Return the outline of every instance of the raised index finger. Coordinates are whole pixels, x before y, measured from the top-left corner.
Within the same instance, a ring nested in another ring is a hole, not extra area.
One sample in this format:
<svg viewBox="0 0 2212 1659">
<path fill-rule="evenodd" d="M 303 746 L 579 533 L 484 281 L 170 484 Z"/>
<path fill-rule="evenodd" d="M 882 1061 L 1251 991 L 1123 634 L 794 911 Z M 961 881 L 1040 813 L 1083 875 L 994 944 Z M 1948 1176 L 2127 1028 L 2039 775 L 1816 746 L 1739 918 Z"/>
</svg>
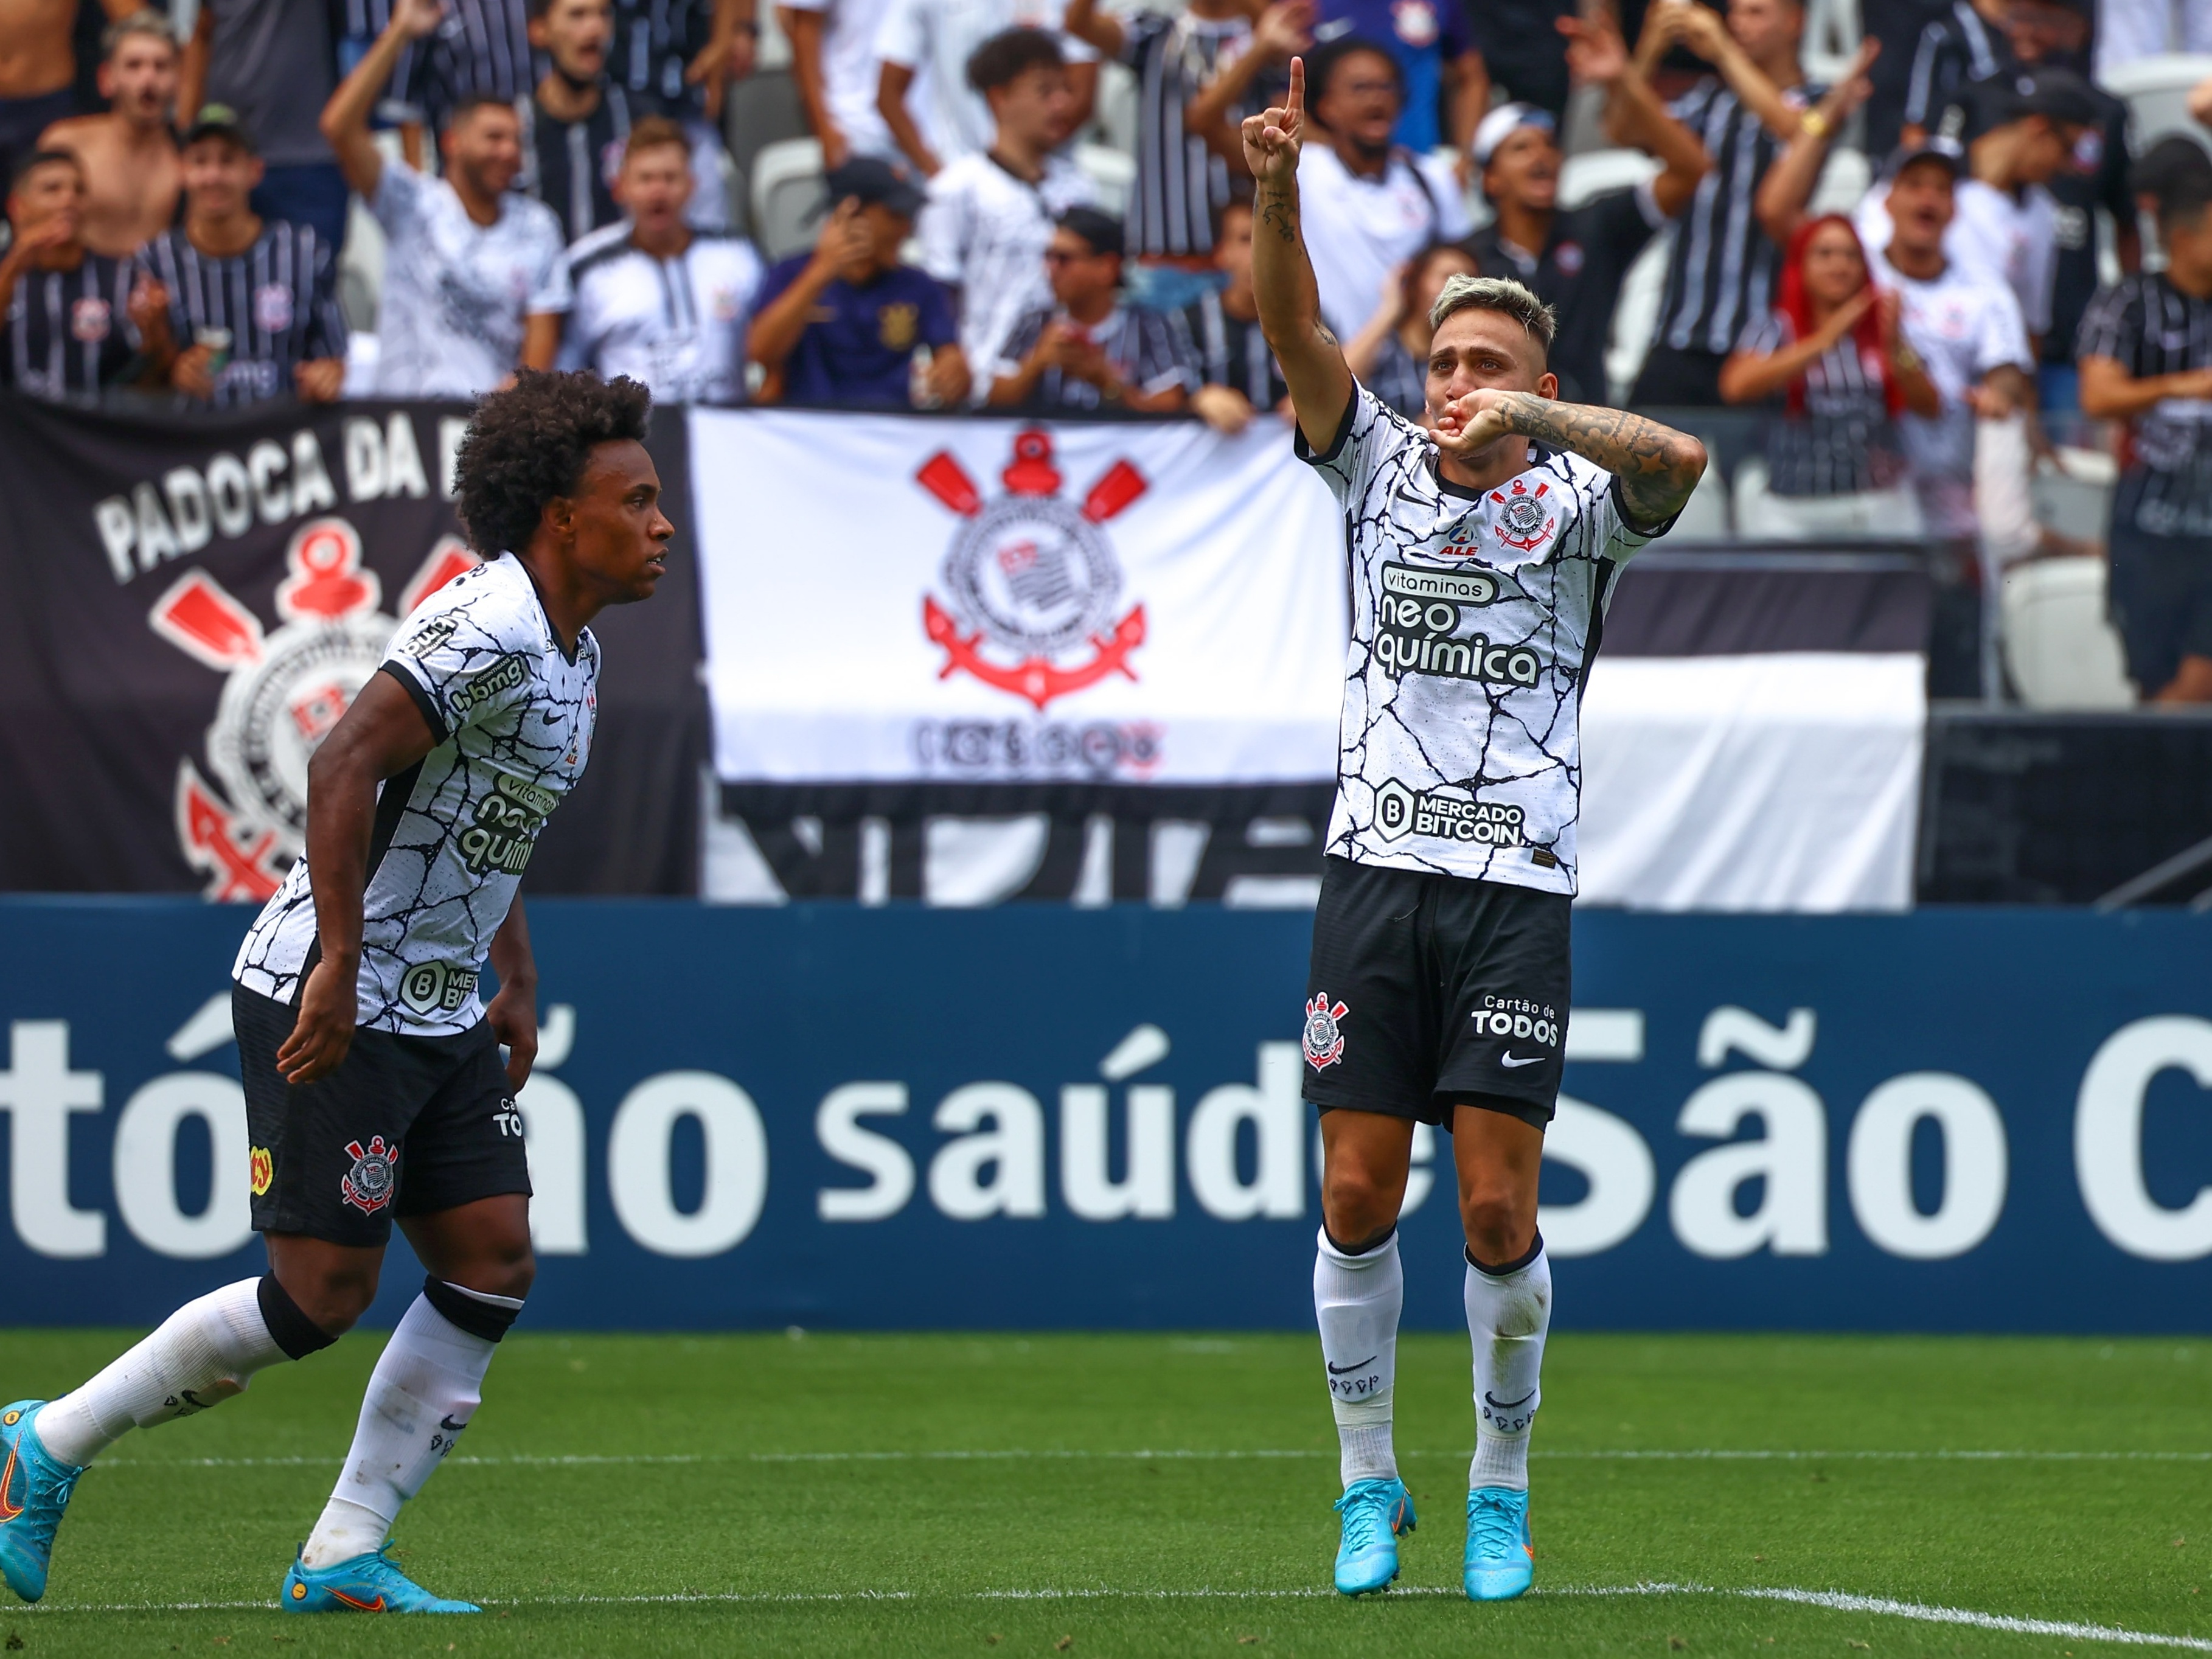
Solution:
<svg viewBox="0 0 2212 1659">
<path fill-rule="evenodd" d="M 1304 67 L 1302 57 L 1294 55 L 1291 58 L 1289 66 L 1289 84 L 1285 108 L 1288 113 L 1294 116 L 1302 116 L 1304 91 Z"/>
</svg>

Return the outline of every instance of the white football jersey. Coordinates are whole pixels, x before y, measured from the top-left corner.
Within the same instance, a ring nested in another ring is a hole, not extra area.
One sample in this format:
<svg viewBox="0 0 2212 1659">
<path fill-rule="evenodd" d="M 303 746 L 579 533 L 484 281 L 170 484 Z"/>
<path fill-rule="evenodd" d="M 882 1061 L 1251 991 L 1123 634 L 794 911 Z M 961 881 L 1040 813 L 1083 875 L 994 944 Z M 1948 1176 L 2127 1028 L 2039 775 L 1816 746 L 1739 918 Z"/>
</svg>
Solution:
<svg viewBox="0 0 2212 1659">
<path fill-rule="evenodd" d="M 477 981 L 546 819 L 585 769 L 595 720 L 599 649 L 588 629 L 580 633 L 573 660 L 562 652 L 526 571 L 511 554 L 466 572 L 430 596 L 402 625 L 380 668 L 407 689 L 439 742 L 422 763 L 383 783 L 372 831 L 357 1011 L 360 1027 L 415 1036 L 458 1035 L 483 1018 Z M 246 988 L 287 1003 L 295 999 L 318 932 L 306 859 L 295 863 L 245 939 L 233 975 Z"/>
<path fill-rule="evenodd" d="M 626 220 L 599 229 L 574 246 L 567 256 L 573 295 L 558 366 L 566 369 L 590 368 L 608 380 L 625 374 L 647 386 L 656 403 L 731 404 L 744 401 L 746 331 L 764 268 L 751 243 L 744 238 L 694 234 L 682 253 L 663 259 L 635 247 Z"/>
<path fill-rule="evenodd" d="M 398 161 L 386 161 L 373 208 L 387 240 L 375 380 L 378 395 L 402 398 L 474 398 L 497 386 L 516 371 L 528 316 L 567 313 L 570 301 L 561 222 L 546 205 L 511 191 L 501 197 L 499 216 L 490 227 L 477 225 L 446 180 L 427 178 Z"/>
<path fill-rule="evenodd" d="M 1431 439 L 1360 388 L 1335 448 L 1316 456 L 1297 443 L 1345 507 L 1352 622 L 1340 732 L 1340 784 L 1325 850 L 1356 862 L 1493 881 L 1572 895 L 1577 886 L 1576 831 L 1581 779 L 1577 716 L 1584 678 L 1619 568 L 1666 526 L 1639 532 L 1624 520 L 1613 475 L 1573 454 L 1530 447 L 1531 467 L 1505 484 L 1480 494 L 1439 479 Z"/>
</svg>

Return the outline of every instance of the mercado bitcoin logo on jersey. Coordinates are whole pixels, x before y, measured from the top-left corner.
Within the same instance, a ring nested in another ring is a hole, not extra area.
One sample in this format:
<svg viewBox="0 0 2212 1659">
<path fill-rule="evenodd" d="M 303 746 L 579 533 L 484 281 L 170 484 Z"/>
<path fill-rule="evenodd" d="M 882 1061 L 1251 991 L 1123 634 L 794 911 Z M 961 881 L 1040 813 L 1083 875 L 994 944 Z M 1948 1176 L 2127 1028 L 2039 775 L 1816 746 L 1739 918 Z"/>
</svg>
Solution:
<svg viewBox="0 0 2212 1659">
<path fill-rule="evenodd" d="M 348 520 L 329 516 L 302 525 L 287 549 L 288 576 L 276 586 L 275 603 L 282 625 L 265 632 L 258 616 L 204 570 L 193 569 L 167 587 L 148 613 L 152 630 L 201 663 L 227 675 L 204 747 L 211 785 L 188 756 L 179 762 L 174 807 L 180 845 L 188 863 L 205 878 L 204 896 L 216 901 L 266 900 L 305 848 L 307 762 L 380 665 L 399 622 L 380 610 L 381 583 L 374 572 L 363 568 L 360 535 Z M 402 595 L 402 614 L 477 561 L 454 538 L 441 539 Z"/>
<path fill-rule="evenodd" d="M 1092 484 L 1079 503 L 1064 499 L 1051 436 L 1031 428 L 1015 437 L 1012 461 L 1000 474 L 1006 494 L 988 501 L 950 452 L 939 452 L 918 469 L 915 481 L 962 520 L 940 573 L 948 601 L 925 595 L 922 617 L 928 637 L 946 653 L 939 678 L 963 672 L 1044 709 L 1054 699 L 1085 689 L 1116 672 L 1137 678 L 1128 658 L 1145 639 L 1145 611 L 1139 602 L 1119 616 L 1122 574 L 1103 527 L 1144 494 L 1147 482 L 1127 459 L 1117 460 Z"/>
</svg>

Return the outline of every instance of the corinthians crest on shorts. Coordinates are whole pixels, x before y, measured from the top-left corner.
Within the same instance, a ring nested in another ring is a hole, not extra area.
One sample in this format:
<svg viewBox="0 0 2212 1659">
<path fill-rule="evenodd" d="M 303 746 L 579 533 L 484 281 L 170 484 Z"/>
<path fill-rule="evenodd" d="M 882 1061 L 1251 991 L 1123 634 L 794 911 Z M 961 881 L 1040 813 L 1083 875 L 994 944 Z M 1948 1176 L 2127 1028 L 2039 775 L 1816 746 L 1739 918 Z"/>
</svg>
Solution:
<svg viewBox="0 0 2212 1659">
<path fill-rule="evenodd" d="M 1326 992 L 1322 992 L 1306 1004 L 1302 1042 L 1306 1061 L 1316 1070 L 1325 1069 L 1342 1059 L 1346 1042 L 1340 1023 L 1349 1010 L 1346 1004 L 1332 1001 Z"/>
<path fill-rule="evenodd" d="M 204 570 L 189 571 L 161 595 L 148 614 L 152 630 L 198 661 L 228 676 L 205 742 L 211 785 L 188 757 L 179 763 L 174 813 L 184 855 L 206 878 L 205 896 L 216 901 L 266 900 L 305 847 L 307 761 L 381 661 L 398 620 L 380 610 L 381 585 L 375 573 L 364 568 L 360 535 L 346 519 L 325 516 L 304 524 L 292 538 L 275 601 L 281 624 L 266 632 L 258 617 Z M 478 561 L 457 538 L 440 539 L 401 596 L 400 615 Z"/>
<path fill-rule="evenodd" d="M 1121 571 L 1103 526 L 1144 495 L 1148 483 L 1127 459 L 1116 460 L 1077 503 L 1062 498 L 1051 435 L 1031 428 L 1015 437 L 1013 459 L 1000 475 L 1007 494 L 987 501 L 963 465 L 948 452 L 937 453 L 917 471 L 915 481 L 963 520 L 940 572 L 950 605 L 926 595 L 922 616 L 927 636 L 947 653 L 939 678 L 963 672 L 1044 709 L 1051 701 L 1095 684 L 1115 672 L 1137 678 L 1128 659 L 1146 638 L 1145 607 L 1138 603 L 1120 616 Z"/>
<path fill-rule="evenodd" d="M 396 1146 L 388 1147 L 382 1136 L 373 1136 L 365 1147 L 360 1141 L 349 1142 L 344 1149 L 353 1161 L 349 1170 L 340 1181 L 343 1202 L 371 1216 L 388 1206 L 396 1193 L 400 1149 Z"/>
</svg>

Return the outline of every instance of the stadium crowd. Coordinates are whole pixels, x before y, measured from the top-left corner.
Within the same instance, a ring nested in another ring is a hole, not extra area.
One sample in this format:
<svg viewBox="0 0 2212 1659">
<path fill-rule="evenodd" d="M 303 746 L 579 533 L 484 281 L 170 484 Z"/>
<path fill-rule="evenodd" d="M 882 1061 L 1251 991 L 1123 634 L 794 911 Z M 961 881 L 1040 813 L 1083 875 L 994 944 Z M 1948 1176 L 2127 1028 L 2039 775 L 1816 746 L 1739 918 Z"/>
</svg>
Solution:
<svg viewBox="0 0 2212 1659">
<path fill-rule="evenodd" d="M 1252 301 L 1250 185 L 1237 133 L 1304 55 L 1315 126 L 1299 180 L 1323 315 L 1361 377 L 1418 420 L 1431 299 L 1454 273 L 1516 276 L 1558 310 L 1560 396 L 1643 407 L 1759 409 L 1767 486 L 1738 511 L 1740 532 L 1778 540 L 1914 531 L 1937 543 L 2051 546 L 2051 532 L 1997 523 L 2051 447 L 2045 415 L 2120 422 L 2111 606 L 2144 695 L 2212 701 L 2212 133 L 2136 143 L 2128 105 L 2098 83 L 2146 53 L 2212 48 L 2212 6 L 2154 0 L 1861 0 L 1862 46 L 1828 84 L 1808 76 L 1802 0 L 786 0 L 775 15 L 824 173 L 813 246 L 771 263 L 746 236 L 721 117 L 757 53 L 755 0 L 191 0 L 188 21 L 118 0 L 0 0 L 0 167 L 9 180 L 0 382 L 46 398 L 143 396 L 191 408 L 357 395 L 471 398 L 527 367 L 586 367 L 642 380 L 662 401 L 1185 413 L 1232 431 L 1286 407 Z M 1084 158 L 1107 63 L 1127 66 L 1135 113 L 1125 191 Z M 1607 368 L 1630 268 L 1665 238 L 1656 316 L 1628 385 Z M 356 197 L 385 243 L 374 315 L 343 315 L 339 273 Z M 1605 151 L 1610 185 L 1564 194 L 1569 157 Z M 2212 80 L 2191 106 L 2212 121 Z"/>
</svg>

